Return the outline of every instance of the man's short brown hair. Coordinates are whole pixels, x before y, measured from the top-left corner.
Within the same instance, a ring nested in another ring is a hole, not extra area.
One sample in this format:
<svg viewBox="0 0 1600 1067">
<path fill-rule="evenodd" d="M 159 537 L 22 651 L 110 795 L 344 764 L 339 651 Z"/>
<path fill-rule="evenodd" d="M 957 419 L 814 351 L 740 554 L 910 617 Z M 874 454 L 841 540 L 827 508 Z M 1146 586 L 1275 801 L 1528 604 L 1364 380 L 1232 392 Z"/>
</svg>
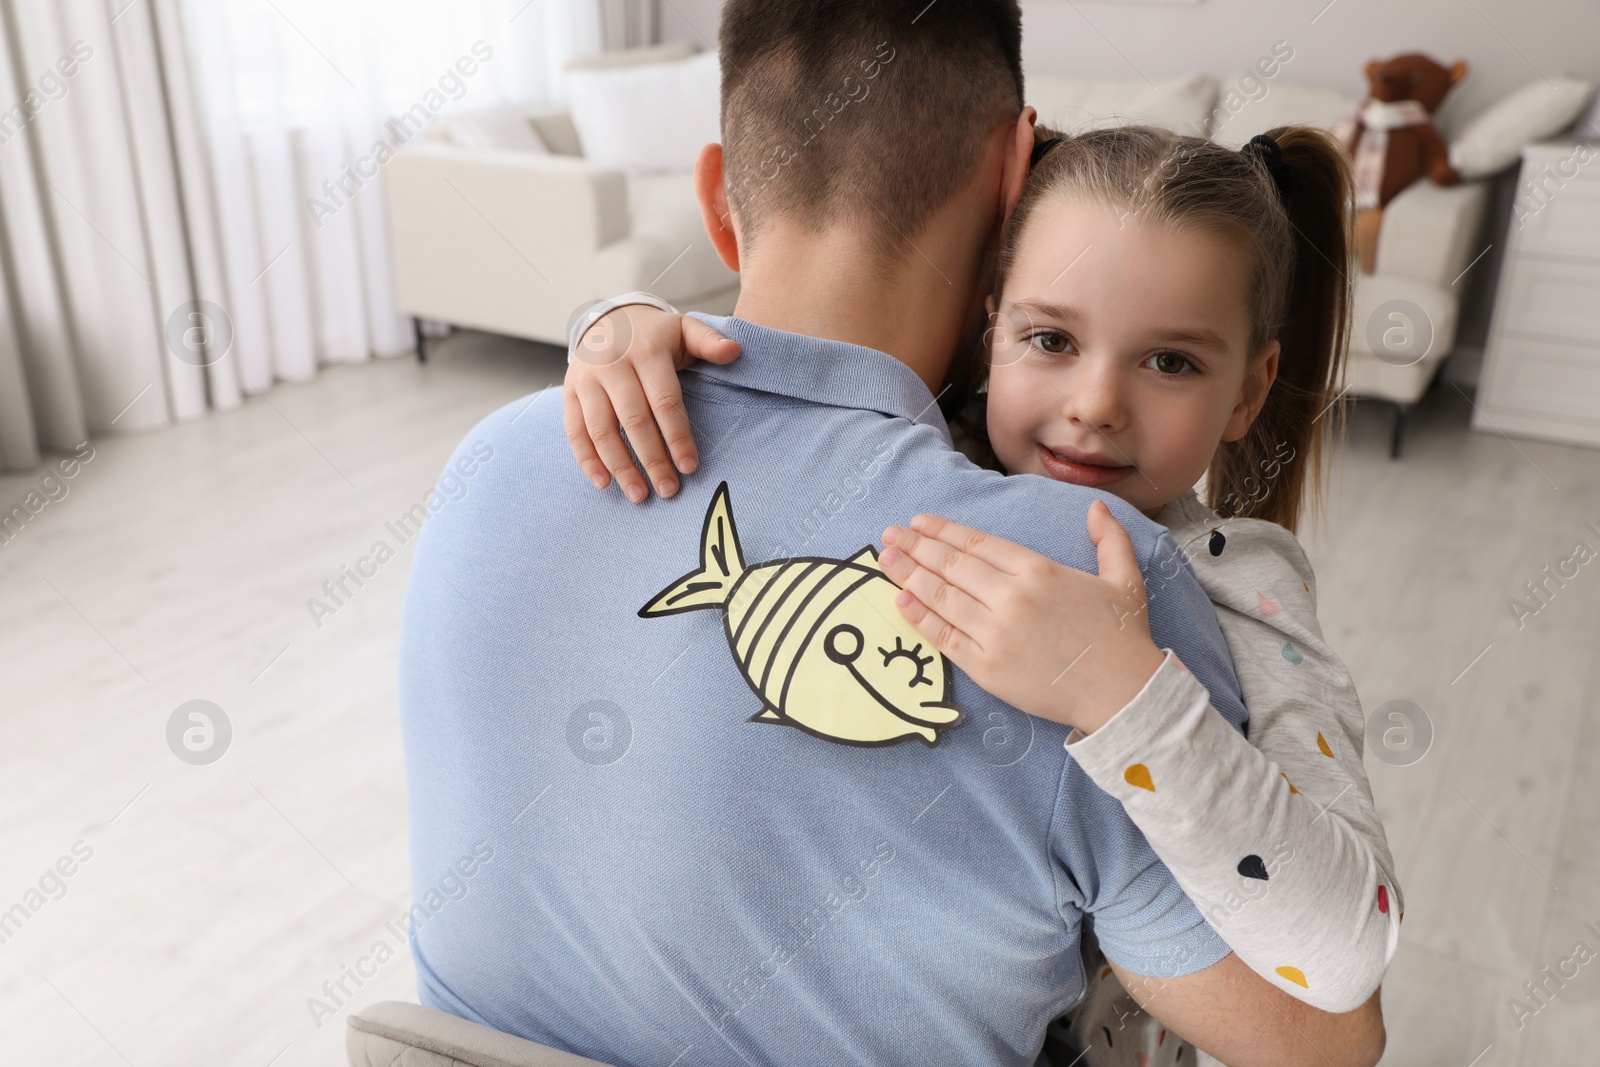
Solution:
<svg viewBox="0 0 1600 1067">
<path fill-rule="evenodd" d="M 1020 113 L 1023 95 L 1020 55 L 1021 23 L 1016 0 L 728 0 L 720 23 L 721 109 L 725 187 L 747 243 L 767 218 L 780 213 L 818 230 L 843 218 L 858 219 L 891 246 L 912 236 L 971 177 L 998 122 Z"/>
</svg>

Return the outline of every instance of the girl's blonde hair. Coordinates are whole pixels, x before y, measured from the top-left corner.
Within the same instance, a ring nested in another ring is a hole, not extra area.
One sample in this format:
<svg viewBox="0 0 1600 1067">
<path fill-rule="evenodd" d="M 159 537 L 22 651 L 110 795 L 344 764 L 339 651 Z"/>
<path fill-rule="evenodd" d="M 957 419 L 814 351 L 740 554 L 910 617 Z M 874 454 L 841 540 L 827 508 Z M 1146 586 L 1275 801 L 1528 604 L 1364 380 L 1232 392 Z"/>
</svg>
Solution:
<svg viewBox="0 0 1600 1067">
<path fill-rule="evenodd" d="M 1046 148 L 1053 131 L 1038 130 L 1042 153 L 1015 208 L 1000 254 L 995 292 L 1002 293 L 1030 216 L 1045 198 L 1083 196 L 1152 223 L 1205 229 L 1235 243 L 1248 261 L 1246 293 L 1252 325 L 1251 356 L 1274 339 L 1281 344 L 1277 376 L 1256 419 L 1240 441 L 1221 443 L 1207 474 L 1208 504 L 1221 515 L 1268 519 L 1294 532 L 1304 503 L 1314 512 L 1322 505 L 1325 419 L 1336 439 L 1344 424 L 1339 391 L 1348 344 L 1352 269 L 1349 233 L 1353 186 L 1345 153 L 1327 133 L 1308 127 L 1279 127 L 1267 135 L 1275 143 L 1240 151 L 1153 127 L 1125 126 L 1069 136 Z"/>
</svg>

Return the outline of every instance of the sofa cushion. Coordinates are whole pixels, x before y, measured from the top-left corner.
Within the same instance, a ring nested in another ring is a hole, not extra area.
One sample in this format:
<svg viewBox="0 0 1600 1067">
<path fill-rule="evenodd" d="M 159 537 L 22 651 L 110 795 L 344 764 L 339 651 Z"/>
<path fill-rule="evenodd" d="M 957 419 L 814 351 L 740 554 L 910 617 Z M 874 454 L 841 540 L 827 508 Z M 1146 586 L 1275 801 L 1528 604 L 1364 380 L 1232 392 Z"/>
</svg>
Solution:
<svg viewBox="0 0 1600 1067">
<path fill-rule="evenodd" d="M 1153 83 L 1142 79 L 1085 80 L 1029 73 L 1026 80 L 1028 102 L 1038 110 L 1041 124 L 1069 133 L 1110 126 L 1134 124 L 1156 125 L 1190 136 L 1207 136 L 1209 117 L 1216 100 L 1217 84 L 1210 76 L 1200 75 L 1158 80 Z"/>
<path fill-rule="evenodd" d="M 572 121 L 570 111 L 564 108 L 531 112 L 527 117 L 538 136 L 552 154 L 575 157 L 582 157 L 582 148 Z"/>
<path fill-rule="evenodd" d="M 1361 102 L 1359 98 L 1340 92 L 1294 83 L 1279 78 L 1268 80 L 1247 74 L 1228 80 L 1220 90 L 1211 128 L 1213 137 L 1218 143 L 1237 149 L 1255 136 L 1280 126 L 1307 125 L 1330 130 L 1338 120 L 1354 114 Z"/>
<path fill-rule="evenodd" d="M 1345 380 L 1350 396 L 1382 399 L 1408 405 L 1418 402 L 1425 393 L 1443 362 L 1443 357 L 1431 357 L 1415 364 L 1399 366 L 1387 364 L 1368 352 L 1351 350 Z"/>
<path fill-rule="evenodd" d="M 444 139 L 457 147 L 475 151 L 521 151 L 545 154 L 549 149 L 525 114 L 512 108 L 493 108 L 447 117 L 440 124 Z"/>
<path fill-rule="evenodd" d="M 594 162 L 637 173 L 691 169 L 702 146 L 720 140 L 720 71 L 717 53 L 707 52 L 679 62 L 643 64 L 606 69 L 576 69 L 567 72 L 566 81 L 572 116 L 585 156 Z"/>
</svg>

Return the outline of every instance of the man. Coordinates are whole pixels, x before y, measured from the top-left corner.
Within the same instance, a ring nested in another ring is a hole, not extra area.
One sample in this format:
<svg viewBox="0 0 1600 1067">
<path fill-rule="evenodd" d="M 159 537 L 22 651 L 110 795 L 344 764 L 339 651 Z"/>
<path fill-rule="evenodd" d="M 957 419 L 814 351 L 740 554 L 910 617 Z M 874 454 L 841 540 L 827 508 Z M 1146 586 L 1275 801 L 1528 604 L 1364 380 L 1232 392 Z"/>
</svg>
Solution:
<svg viewBox="0 0 1600 1067">
<path fill-rule="evenodd" d="M 706 449 L 680 494 L 639 507 L 593 489 L 571 462 L 554 390 L 508 405 L 471 431 L 446 473 L 460 489 L 425 527 L 415 556 L 403 637 L 401 707 L 410 782 L 416 963 L 425 1004 L 610 1064 L 1033 1064 L 1048 1024 L 1081 997 L 1084 921 L 1127 984 L 1171 1028 L 1232 1064 L 1373 1064 L 1383 1048 L 1377 1001 L 1345 1017 L 1316 1012 L 1251 974 L 1204 922 L 1115 802 L 1091 784 L 1064 750 L 1065 729 L 1020 715 L 893 626 L 869 549 L 885 527 L 926 510 L 993 532 L 1079 568 L 1094 569 L 1084 518 L 1096 494 L 1067 484 L 978 470 L 954 452 L 935 398 L 965 334 L 1003 222 L 1025 179 L 1034 115 L 1021 107 L 1020 21 L 1014 0 L 730 0 L 722 15 L 723 145 L 705 148 L 695 182 L 712 242 L 743 282 L 736 318 L 717 323 L 743 346 L 739 361 L 684 374 L 685 405 Z M 1175 650 L 1235 725 L 1245 718 L 1214 611 L 1185 570 L 1148 605 L 1155 643 Z M 1161 529 L 1109 498 L 1145 570 L 1175 551 Z"/>
</svg>

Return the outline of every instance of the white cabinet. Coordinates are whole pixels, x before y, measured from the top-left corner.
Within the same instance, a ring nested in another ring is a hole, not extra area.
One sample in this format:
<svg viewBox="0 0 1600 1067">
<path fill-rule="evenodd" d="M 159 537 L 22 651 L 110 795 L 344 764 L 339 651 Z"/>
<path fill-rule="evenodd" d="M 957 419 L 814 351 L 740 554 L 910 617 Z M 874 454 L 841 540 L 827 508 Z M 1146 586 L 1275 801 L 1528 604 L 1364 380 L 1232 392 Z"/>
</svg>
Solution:
<svg viewBox="0 0 1600 1067">
<path fill-rule="evenodd" d="M 1473 427 L 1477 429 L 1600 447 L 1600 144 L 1564 141 L 1531 146 L 1525 149 Z"/>
</svg>

